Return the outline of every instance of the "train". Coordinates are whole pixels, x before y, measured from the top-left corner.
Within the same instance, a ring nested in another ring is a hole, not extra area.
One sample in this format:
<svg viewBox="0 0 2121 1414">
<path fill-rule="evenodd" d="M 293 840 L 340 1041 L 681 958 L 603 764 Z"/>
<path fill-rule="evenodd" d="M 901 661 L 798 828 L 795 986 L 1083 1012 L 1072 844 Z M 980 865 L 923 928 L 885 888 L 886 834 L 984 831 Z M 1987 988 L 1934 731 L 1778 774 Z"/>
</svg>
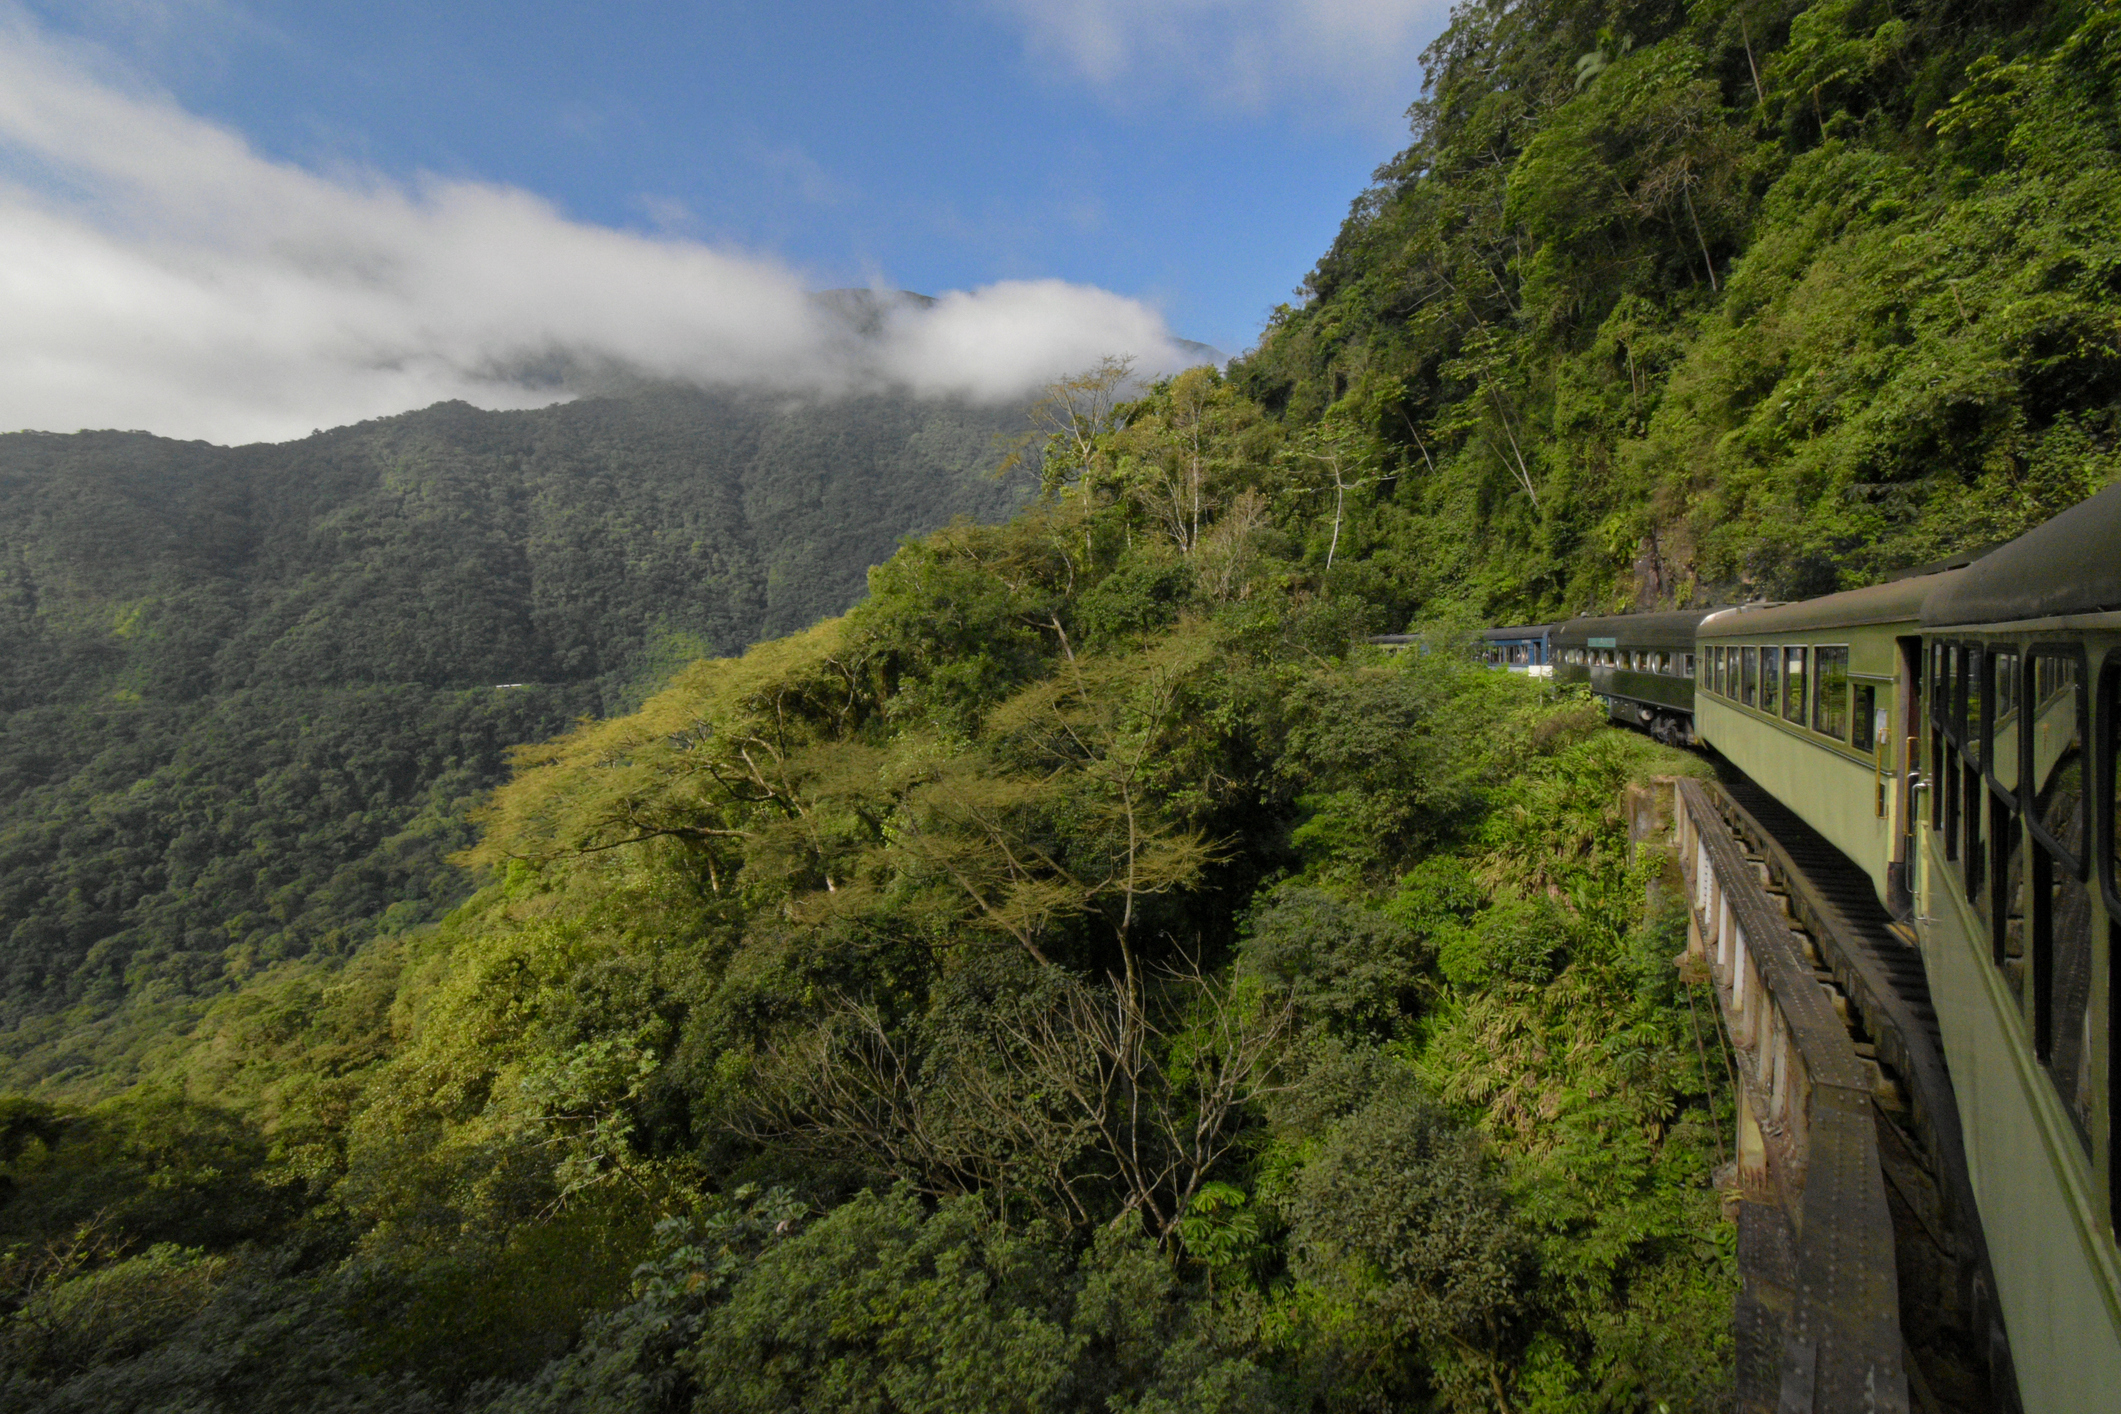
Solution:
<svg viewBox="0 0 2121 1414">
<path fill-rule="evenodd" d="M 1957 564 L 1819 598 L 1607 616 L 1489 630 L 1477 651 L 1493 666 L 1546 673 L 1597 695 L 1612 721 L 1710 754 L 1724 787 L 1686 797 L 1722 831 L 1794 928 L 1801 961 L 1846 1024 L 1852 1054 L 1877 1080 L 1877 1187 L 1894 1222 L 1906 1356 L 1878 1355 L 1867 1379 L 1902 1381 L 1903 1396 L 1864 1395 L 1868 1407 L 1987 1408 L 2055 1414 L 2121 1407 L 2121 976 L 2121 483 L 1999 548 Z M 1834 1407 L 1813 1390 L 1818 1335 L 1784 1334 L 1760 1407 Z M 1692 925 L 1711 955 L 1732 924 L 1699 905 Z M 1734 1018 L 1744 1011 L 1745 984 L 1725 957 L 1721 976 Z M 1711 863 L 1707 826 L 1695 819 L 1688 862 Z M 1696 905 L 1722 897 L 1725 886 L 1693 881 Z M 1776 1068 L 1755 1107 L 1783 1103 Z"/>
</svg>

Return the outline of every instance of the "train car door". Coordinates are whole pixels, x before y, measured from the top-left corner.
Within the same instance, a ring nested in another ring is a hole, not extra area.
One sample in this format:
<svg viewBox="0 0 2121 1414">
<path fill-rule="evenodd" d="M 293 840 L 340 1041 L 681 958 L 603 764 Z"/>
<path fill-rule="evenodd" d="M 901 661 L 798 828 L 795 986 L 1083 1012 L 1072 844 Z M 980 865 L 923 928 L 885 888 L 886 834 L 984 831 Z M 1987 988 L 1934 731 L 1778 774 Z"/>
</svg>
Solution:
<svg viewBox="0 0 2121 1414">
<path fill-rule="evenodd" d="M 1892 715 L 1876 747 L 1895 770 L 1892 808 L 1894 813 L 1892 857 L 1888 867 L 1888 907 L 1896 917 L 1905 919 L 1914 911 L 1912 863 L 1915 859 L 1917 808 L 1913 787 L 1922 758 L 1923 725 L 1922 684 L 1923 643 L 1919 637 L 1897 637 L 1897 667 Z"/>
</svg>

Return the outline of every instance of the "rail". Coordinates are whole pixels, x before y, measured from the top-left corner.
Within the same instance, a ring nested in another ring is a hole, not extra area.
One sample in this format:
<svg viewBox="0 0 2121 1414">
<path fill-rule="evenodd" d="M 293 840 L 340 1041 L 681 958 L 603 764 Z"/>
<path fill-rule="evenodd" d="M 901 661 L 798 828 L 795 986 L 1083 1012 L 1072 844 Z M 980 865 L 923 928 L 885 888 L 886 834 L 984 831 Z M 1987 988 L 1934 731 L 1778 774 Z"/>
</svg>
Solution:
<svg viewBox="0 0 2121 1414">
<path fill-rule="evenodd" d="M 1791 1239 L 1791 1291 L 1780 1322 L 1775 1414 L 1820 1414 L 1847 1409 L 1899 1414 L 1910 1408 L 1900 1326 L 1895 1246 L 1872 1110 L 1874 1074 L 1862 1064 L 1846 1027 L 1843 999 L 1809 939 L 1793 928 L 1786 904 L 1768 893 L 1766 861 L 1748 857 L 1728 828 L 1714 783 L 1683 779 L 1674 783 L 1674 838 L 1690 901 L 1688 954 L 1708 969 L 1736 1058 L 1739 1081 L 1738 1165 L 1745 1198 L 1773 1205 L 1787 1222 Z"/>
</svg>

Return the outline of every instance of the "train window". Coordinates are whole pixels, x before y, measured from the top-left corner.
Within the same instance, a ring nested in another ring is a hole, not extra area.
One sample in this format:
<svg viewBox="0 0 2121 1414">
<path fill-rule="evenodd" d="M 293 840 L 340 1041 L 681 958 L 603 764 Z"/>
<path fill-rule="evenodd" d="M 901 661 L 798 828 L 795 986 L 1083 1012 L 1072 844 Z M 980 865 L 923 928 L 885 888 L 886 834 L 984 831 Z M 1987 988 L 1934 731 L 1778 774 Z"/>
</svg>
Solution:
<svg viewBox="0 0 2121 1414">
<path fill-rule="evenodd" d="M 1779 711 L 1780 697 L 1780 650 L 1772 646 L 1765 646 L 1760 649 L 1761 685 L 1759 707 L 1765 714 L 1774 715 Z"/>
<path fill-rule="evenodd" d="M 1976 776 L 1969 776 L 1967 786 L 1970 818 L 1986 810 L 1986 835 L 1980 832 L 1981 821 L 1970 819 L 1965 863 L 1968 900 L 1985 902 L 1995 954 L 1999 963 L 2007 958 L 2020 959 L 2011 970 L 2012 985 L 2028 1013 L 2033 1005 L 2024 988 L 2025 900 L 2021 838 L 2015 800 L 1990 789 Z"/>
<path fill-rule="evenodd" d="M 2017 654 L 1999 651 L 1991 656 L 1998 665 L 1994 696 L 1997 755 L 2019 748 L 2019 732 L 2029 733 L 2031 753 L 2029 822 L 2032 827 L 2031 935 L 2034 1049 L 2084 1142 L 2089 1142 L 2094 1084 L 2090 1070 L 2091 1027 L 2092 914 L 2084 867 L 2088 804 L 2084 794 L 2085 734 L 2084 675 L 2080 653 L 2072 644 L 2032 648 L 2028 674 L 2007 690 L 2002 674 L 2007 663 L 2015 676 Z"/>
<path fill-rule="evenodd" d="M 1709 666 L 1712 691 L 1728 698 L 1733 695 L 1728 668 L 1728 649 L 1722 645 L 1710 648 Z"/>
<path fill-rule="evenodd" d="M 1783 714 L 1786 719 L 1801 725 L 1806 721 L 1808 649 L 1791 645 L 1783 650 Z"/>
<path fill-rule="evenodd" d="M 1930 714 L 1932 723 L 1941 727 L 1949 721 L 1949 685 L 1952 679 L 1952 668 L 1948 659 L 1949 651 L 1947 645 L 1935 641 L 1931 646 L 1931 661 L 1930 684 L 1931 693 Z"/>
<path fill-rule="evenodd" d="M 1970 762 L 1978 762 L 1980 755 L 1979 743 L 1984 743 L 1990 724 L 1984 710 L 1984 665 L 1982 648 L 1977 644 L 1966 644 L 1961 647 L 1961 684 L 1962 704 L 1960 719 L 1962 751 Z"/>
<path fill-rule="evenodd" d="M 2108 1043 L 2107 1114 L 2109 1219 L 2121 1224 L 2121 1055 L 2114 1049 L 2121 1040 L 2121 986 L 2115 985 L 2111 969 L 2113 960 L 2121 956 L 2121 774 L 2117 774 L 2117 761 L 2121 761 L 2121 650 L 2107 655 L 2099 680 L 2095 798 L 2098 803 L 2096 836 L 2104 845 L 2087 844 L 2101 861 L 2098 870 L 2108 923 L 2106 944 L 2109 963 L 2106 1022 Z"/>
<path fill-rule="evenodd" d="M 1849 648 L 1841 646 L 1814 649 L 1812 725 L 1813 729 L 1838 741 L 1849 741 Z"/>
<path fill-rule="evenodd" d="M 2042 844 L 2034 850 L 2032 942 L 2033 1000 L 2032 1028 L 2036 1054 L 2078 1130 L 2079 1141 L 2088 1143 L 2094 1090 L 2091 1065 L 2092 916 L 2089 893 L 2083 881 Z"/>
<path fill-rule="evenodd" d="M 2116 932 L 2115 948 L 2121 952 L 2121 771 L 2117 771 L 2117 761 L 2121 761 L 2121 652 L 2110 652 L 2100 681 L 2100 719 L 2103 744 L 2098 761 L 2100 813 L 2099 829 L 2107 845 L 2100 853 L 2103 860 L 2104 888 L 2108 912 Z M 2121 986 L 2109 987 L 2117 1009 L 2121 1009 Z M 2116 1103 L 2121 1106 L 2121 1086 L 2116 1087 Z"/>
<path fill-rule="evenodd" d="M 1980 898 L 1984 881 L 1983 829 L 1987 790 L 1981 775 L 1977 743 L 1983 741 L 1990 726 L 1983 710 L 1982 678 L 1983 674 L 1982 650 L 1978 644 L 1960 645 L 1960 686 L 1963 702 L 1961 720 L 1962 732 L 1959 757 L 1963 802 L 1962 819 L 1964 831 L 1961 854 L 1968 900 Z"/>
<path fill-rule="evenodd" d="M 1758 706 L 1759 649 L 1748 645 L 1738 650 L 1741 656 L 1741 685 L 1740 700 L 1748 707 Z"/>
<path fill-rule="evenodd" d="M 2085 843 L 2088 823 L 2084 785 L 2086 705 L 2083 699 L 2086 679 L 2080 651 L 2072 645 L 2041 645 L 2031 649 L 2026 695 L 2018 714 L 2030 739 L 2029 816 L 2044 845 L 2055 851 L 2071 875 L 2082 879 L 2089 853 Z"/>
<path fill-rule="evenodd" d="M 1858 751 L 1873 752 L 1885 737 L 1883 715 L 1877 707 L 1877 688 L 1874 684 L 1858 683 L 1851 688 L 1852 706 L 1849 716 L 1849 724 L 1852 729 L 1851 743 Z M 1825 654 L 1834 650 L 1821 650 L 1821 677 L 1824 684 L 1826 671 Z M 1819 729 L 1837 737 L 1841 734 L 1823 725 Z M 1826 699 L 1827 689 L 1822 685 L 1822 700 Z"/>
<path fill-rule="evenodd" d="M 1985 660 L 1988 674 L 1986 699 L 1990 705 L 1991 721 L 1986 742 L 1985 763 L 1993 780 L 2006 791 L 2015 793 L 2018 784 L 2020 715 L 2018 706 L 2020 657 L 2015 648 L 1997 648 L 1988 653 Z"/>
<path fill-rule="evenodd" d="M 1964 740 L 1964 712 L 1965 694 L 1962 674 L 1960 645 L 1954 643 L 1946 646 L 1944 663 L 1945 677 L 1941 690 L 1946 696 L 1940 716 L 1946 724 L 1948 736 L 1956 743 Z"/>
<path fill-rule="evenodd" d="M 1686 652 L 1683 656 L 1683 674 L 1687 679 L 1692 680 L 1696 678 L 1696 654 Z"/>
</svg>

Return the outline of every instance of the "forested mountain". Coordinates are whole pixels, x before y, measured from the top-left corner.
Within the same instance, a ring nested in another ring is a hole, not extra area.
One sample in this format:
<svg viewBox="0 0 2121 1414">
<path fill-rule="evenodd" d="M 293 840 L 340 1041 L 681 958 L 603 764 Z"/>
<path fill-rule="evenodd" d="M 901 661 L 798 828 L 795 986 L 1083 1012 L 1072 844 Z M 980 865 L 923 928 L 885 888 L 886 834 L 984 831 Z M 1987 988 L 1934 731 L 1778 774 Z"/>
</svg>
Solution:
<svg viewBox="0 0 2121 1414">
<path fill-rule="evenodd" d="M 627 706 L 679 664 L 785 632 L 846 608 L 899 539 L 963 516 L 996 520 L 1022 501 L 1024 484 L 995 481 L 995 438 L 1022 428 L 1023 412 L 880 395 L 816 401 L 659 388 L 514 414 L 447 405 L 283 444 L 225 448 L 128 433 L 0 436 L 0 1023 L 35 1075 L 58 1076 L 111 1039 L 82 1023 L 126 998 L 199 996 L 282 957 L 345 953 L 377 928 L 427 920 L 463 891 L 445 855 L 469 842 L 462 815 L 500 777 L 508 746 L 547 737 L 581 715 Z"/>
<path fill-rule="evenodd" d="M 892 555 L 843 617 L 680 669 L 640 703 L 613 687 L 687 641 L 734 647 L 616 572 L 596 581 L 633 608 L 591 632 L 592 596 L 539 597 L 536 555 L 605 543 L 568 527 L 521 556 L 449 528 L 418 544 L 372 527 L 447 478 L 385 475 L 307 569 L 240 614 L 172 695 L 375 693 L 360 664 L 407 663 L 418 693 L 469 695 L 582 649 L 573 686 L 612 713 L 527 750 L 467 824 L 448 772 L 401 831 L 422 860 L 464 840 L 469 900 L 425 928 L 347 904 L 344 941 L 304 956 L 230 955 L 230 920 L 199 919 L 196 950 L 244 984 L 91 1076 L 109 1098 L 0 1100 L 0 1402 L 59 1410 L 1717 1410 L 1729 1401 L 1735 1236 L 1713 1183 L 1732 1157 L 1728 1069 L 1696 986 L 1673 968 L 1684 921 L 1625 835 L 1624 789 L 1701 763 L 1604 726 L 1592 705 L 1473 665 L 1464 630 L 1482 617 L 1833 587 L 2018 531 L 2115 476 L 2118 6 L 2001 7 L 1946 0 L 1601 4 L 1468 5 L 1433 51 L 1411 146 L 1359 201 L 1307 289 L 1228 375 L 1193 369 L 1120 404 L 1109 367 L 1055 387 L 1039 497 L 1005 524 L 949 527 Z M 29 558 L 44 659 L 14 752 L 51 780 L 69 732 L 144 720 L 146 590 L 67 599 Z M 389 544 L 410 558 L 491 555 L 527 586 L 475 677 L 446 676 L 480 599 L 392 612 Z M 59 857 L 127 824 L 131 785 L 25 815 Z M 773 587 L 641 507 L 626 536 L 743 585 L 769 627 Z M 106 973 L 93 950 L 68 975 L 148 1001 L 191 983 L 159 963 Z M 308 849 L 262 815 L 244 836 L 246 880 Z M 1947 1357 L 1910 1351 L 1940 1407 L 1979 1407 Z M 341 739 L 324 715 L 263 735 L 229 757 Z M 207 501 L 167 559 L 243 540 Z M 426 728 L 466 762 L 486 748 L 441 707 Z M 1389 658 L 1361 635 L 1414 625 L 1426 650 Z M 65 928 L 100 905 L 80 888 L 40 915 Z M 339 804 L 285 817 L 338 828 Z"/>
<path fill-rule="evenodd" d="M 1824 592 L 2017 535 L 2121 475 L 2115 412 L 2121 389 L 2121 179 L 2114 83 L 2121 74 L 2121 20 L 2109 4 L 2005 5 L 1953 0 L 1715 0 L 1689 5 L 1542 2 L 1467 6 L 1429 54 L 1428 88 L 1411 110 L 1416 139 L 1355 203 L 1338 239 L 1239 374 L 1245 392 L 1361 465 L 1385 503 L 1356 530 L 1389 569 L 1379 587 L 1398 612 L 1440 598 L 1464 599 L 1513 622 L 1645 602 Z"/>
</svg>

